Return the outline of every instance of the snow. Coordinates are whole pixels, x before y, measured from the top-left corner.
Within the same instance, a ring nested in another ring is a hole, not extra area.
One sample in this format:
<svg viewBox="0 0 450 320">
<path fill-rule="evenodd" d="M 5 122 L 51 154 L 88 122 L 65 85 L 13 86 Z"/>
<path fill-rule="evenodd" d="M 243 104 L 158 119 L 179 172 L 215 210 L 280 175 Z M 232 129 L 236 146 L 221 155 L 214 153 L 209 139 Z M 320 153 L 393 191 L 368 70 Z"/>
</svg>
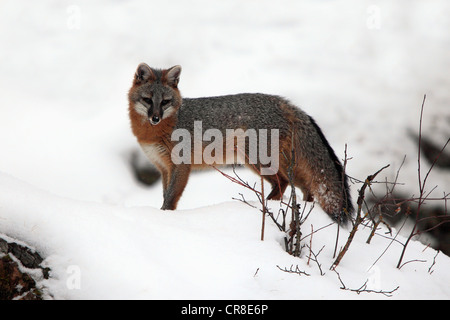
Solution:
<svg viewBox="0 0 450 320">
<path fill-rule="evenodd" d="M 27 244 L 39 251 L 52 271 L 50 279 L 38 280 L 47 298 L 62 299 L 388 299 L 383 294 L 343 291 L 336 273 L 330 271 L 336 238 L 336 224 L 327 227 L 304 240 L 316 253 L 324 246 L 318 258 L 326 275 L 321 275 L 316 264 L 308 260 L 309 250 L 305 247 L 299 259 L 284 252 L 283 235 L 270 219 L 266 219 L 265 240 L 260 241 L 261 217 L 260 211 L 234 199 L 241 193 L 256 206 L 256 196 L 214 171 L 193 173 L 176 212 L 165 212 L 158 209 L 162 203 L 162 186 L 144 187 L 134 180 L 129 164 L 131 155 L 138 147 L 129 127 L 126 96 L 136 67 L 141 61 L 156 67 L 183 66 L 179 88 L 184 96 L 193 97 L 248 92 L 262 92 L 285 96 L 315 118 L 340 159 L 347 143 L 349 160 L 347 171 L 351 176 L 363 179 L 388 163 L 392 166 L 377 178 L 393 179 L 405 155 L 406 160 L 399 177 L 407 194 L 417 194 L 417 145 L 409 136 L 410 131 L 417 132 L 423 94 L 427 94 L 422 132 L 442 145 L 450 135 L 449 129 L 450 5 L 447 1 L 302 1 L 282 0 L 275 7 L 271 1 L 131 1 L 117 2 L 43 1 L 38 4 L 24 1 L 3 1 L 0 6 L 0 151 L 0 234 Z M 450 299 L 450 258 L 416 241 L 409 244 L 404 261 L 417 260 L 395 269 L 402 248 L 396 241 L 382 254 L 391 242 L 381 229 L 369 245 L 365 243 L 370 230 L 361 228 L 337 270 L 347 288 L 359 288 L 366 280 L 373 290 L 394 290 L 391 299 Z M 332 222 L 316 204 L 301 231 L 305 235 Z M 429 178 L 428 189 L 438 186 L 432 194 L 440 196 L 450 187 L 448 172 L 435 168 Z M 311 276 L 284 273 L 281 269 L 297 267 Z M 260 179 L 251 173 L 243 170 L 239 173 L 252 184 Z M 345 243 L 349 230 L 340 229 L 339 247 Z M 269 206 L 278 213 L 279 202 L 273 201 Z M 354 199 L 359 185 L 351 185 Z"/>
</svg>

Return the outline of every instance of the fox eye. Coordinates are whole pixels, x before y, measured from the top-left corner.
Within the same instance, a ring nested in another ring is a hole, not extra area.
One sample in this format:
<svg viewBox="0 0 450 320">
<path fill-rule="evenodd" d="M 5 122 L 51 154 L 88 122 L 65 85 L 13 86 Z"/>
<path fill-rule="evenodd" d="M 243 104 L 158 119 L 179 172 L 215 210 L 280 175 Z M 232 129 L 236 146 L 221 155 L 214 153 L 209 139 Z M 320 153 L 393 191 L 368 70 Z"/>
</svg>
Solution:
<svg viewBox="0 0 450 320">
<path fill-rule="evenodd" d="M 170 99 L 166 99 L 161 101 L 161 106 L 164 106 L 170 103 L 172 101 Z"/>
<path fill-rule="evenodd" d="M 151 105 L 153 103 L 152 99 L 147 97 L 143 97 L 142 100 L 146 103 Z"/>
</svg>

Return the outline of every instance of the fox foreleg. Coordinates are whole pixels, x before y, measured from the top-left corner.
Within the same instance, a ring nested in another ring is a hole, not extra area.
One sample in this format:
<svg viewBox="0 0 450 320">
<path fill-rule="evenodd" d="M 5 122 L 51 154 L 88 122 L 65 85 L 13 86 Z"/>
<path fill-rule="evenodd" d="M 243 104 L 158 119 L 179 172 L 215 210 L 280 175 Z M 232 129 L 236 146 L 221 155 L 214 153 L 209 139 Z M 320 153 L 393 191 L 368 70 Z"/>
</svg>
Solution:
<svg viewBox="0 0 450 320">
<path fill-rule="evenodd" d="M 166 175 L 166 180 L 163 174 L 163 183 L 164 193 L 163 191 L 164 198 L 164 202 L 161 208 L 163 210 L 175 210 L 178 202 L 185 188 L 188 181 L 189 175 L 191 170 L 191 166 L 186 164 L 179 165 L 175 165 Z"/>
</svg>

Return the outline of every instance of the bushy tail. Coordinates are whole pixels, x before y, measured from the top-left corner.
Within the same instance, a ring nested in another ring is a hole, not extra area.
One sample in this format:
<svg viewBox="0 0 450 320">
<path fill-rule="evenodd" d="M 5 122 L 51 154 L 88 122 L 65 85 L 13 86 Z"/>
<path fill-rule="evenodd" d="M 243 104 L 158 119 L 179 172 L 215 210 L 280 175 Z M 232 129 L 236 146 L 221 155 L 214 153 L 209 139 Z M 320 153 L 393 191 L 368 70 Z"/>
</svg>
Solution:
<svg viewBox="0 0 450 320">
<path fill-rule="evenodd" d="M 295 176 L 295 184 L 302 189 L 306 199 L 313 199 L 319 203 L 323 210 L 329 214 L 334 220 L 340 223 L 345 224 L 352 215 L 354 210 L 351 200 L 348 178 L 341 163 L 335 154 L 321 130 L 314 120 L 309 116 L 303 113 L 295 128 L 296 141 L 295 145 L 295 161 L 296 165 Z"/>
</svg>

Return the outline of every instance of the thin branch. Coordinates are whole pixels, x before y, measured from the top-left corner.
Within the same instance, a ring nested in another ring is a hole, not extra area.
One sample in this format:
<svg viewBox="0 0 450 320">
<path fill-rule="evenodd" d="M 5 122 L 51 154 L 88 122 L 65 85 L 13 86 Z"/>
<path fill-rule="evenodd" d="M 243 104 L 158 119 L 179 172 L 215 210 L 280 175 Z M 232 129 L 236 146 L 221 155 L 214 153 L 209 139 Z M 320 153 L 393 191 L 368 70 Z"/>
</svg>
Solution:
<svg viewBox="0 0 450 320">
<path fill-rule="evenodd" d="M 428 262 L 425 260 L 414 259 L 409 261 L 403 263 L 403 264 L 398 267 L 398 269 L 400 269 L 405 265 L 409 263 L 416 262 Z"/>
<path fill-rule="evenodd" d="M 309 250 L 310 248 L 310 253 L 308 257 L 308 261 L 307 264 L 308 266 L 311 259 L 311 255 L 312 251 L 311 249 L 312 245 L 313 231 L 313 226 L 311 223 L 311 232 L 310 243 Z"/>
<path fill-rule="evenodd" d="M 242 193 L 239 193 L 239 194 L 241 197 L 241 199 L 236 198 L 232 197 L 233 200 L 237 200 L 242 202 L 246 204 L 251 207 L 256 209 L 257 207 L 251 204 L 247 201 Z"/>
<path fill-rule="evenodd" d="M 264 189 L 264 182 L 263 177 L 264 176 L 260 175 L 261 182 L 261 186 L 262 210 L 262 217 L 261 236 L 261 241 L 265 240 L 264 239 L 265 222 L 266 210 L 266 203 Z"/>
<path fill-rule="evenodd" d="M 313 233 L 316 233 L 321 230 L 331 226 L 336 224 L 334 223 L 336 222 L 333 222 L 329 223 L 329 224 L 319 228 L 313 232 L 310 232 L 312 233 L 306 235 L 299 240 L 302 241 L 307 238 L 307 237 L 312 236 Z"/>
<path fill-rule="evenodd" d="M 310 246 L 306 245 L 309 249 L 310 251 L 310 255 L 311 257 L 311 253 L 314 257 L 314 258 L 309 257 L 308 262 L 309 265 L 309 260 L 315 261 L 319 269 L 321 277 L 322 276 L 326 274 L 322 271 L 321 265 L 318 260 L 318 256 L 321 252 L 324 249 L 325 245 L 321 248 L 317 254 L 314 253 Z"/>
<path fill-rule="evenodd" d="M 283 269 L 277 265 L 276 266 L 277 268 L 282 271 L 287 273 L 291 273 L 295 274 L 302 275 L 310 276 L 311 275 L 305 272 L 300 270 L 297 264 L 295 269 L 294 271 L 293 266 L 292 264 L 289 270 L 286 268 Z"/>
<path fill-rule="evenodd" d="M 357 203 L 358 207 L 355 221 L 352 229 L 350 233 L 347 241 L 342 250 L 340 251 L 338 256 L 330 268 L 332 270 L 336 268 L 340 262 L 347 251 L 359 226 L 363 221 L 366 215 L 362 216 L 361 214 L 362 206 L 365 196 L 365 191 L 368 186 L 370 186 L 371 181 L 383 170 L 390 166 L 388 164 L 373 174 L 368 176 L 362 187 L 359 192 Z"/>
<path fill-rule="evenodd" d="M 421 178 L 421 155 L 422 133 L 422 126 L 423 114 L 426 97 L 425 94 L 423 100 L 421 107 L 420 117 L 419 124 L 418 155 L 417 159 L 418 165 L 418 180 L 419 190 L 418 205 L 414 225 L 406 241 L 403 246 L 397 266 L 399 269 L 403 266 L 402 261 L 408 245 L 411 239 L 422 231 L 419 230 L 419 223 L 421 222 L 420 215 L 422 205 L 429 199 L 429 197 L 436 187 L 435 187 L 429 192 L 425 192 L 425 187 L 429 176 L 437 161 L 450 141 L 450 137 L 447 141 L 442 148 L 439 153 L 435 158 L 432 164 L 428 170 L 423 181 Z M 428 229 L 432 230 L 433 228 Z"/>
<path fill-rule="evenodd" d="M 398 290 L 400 286 L 398 286 L 394 289 L 389 291 L 381 290 L 375 290 L 369 289 L 367 288 L 368 278 L 363 284 L 363 285 L 356 289 L 352 289 L 347 287 L 346 286 L 342 280 L 339 273 L 335 270 L 332 271 L 335 271 L 341 284 L 341 285 L 340 289 L 355 292 L 359 295 L 359 294 L 364 293 L 374 293 L 381 294 L 388 297 L 392 297 L 394 292 Z"/>
<path fill-rule="evenodd" d="M 431 265 L 428 270 L 428 273 L 431 274 L 432 274 L 434 270 L 432 270 L 432 269 L 436 262 L 436 258 L 440 251 L 437 251 L 435 257 L 434 255 L 433 261 Z"/>
</svg>

